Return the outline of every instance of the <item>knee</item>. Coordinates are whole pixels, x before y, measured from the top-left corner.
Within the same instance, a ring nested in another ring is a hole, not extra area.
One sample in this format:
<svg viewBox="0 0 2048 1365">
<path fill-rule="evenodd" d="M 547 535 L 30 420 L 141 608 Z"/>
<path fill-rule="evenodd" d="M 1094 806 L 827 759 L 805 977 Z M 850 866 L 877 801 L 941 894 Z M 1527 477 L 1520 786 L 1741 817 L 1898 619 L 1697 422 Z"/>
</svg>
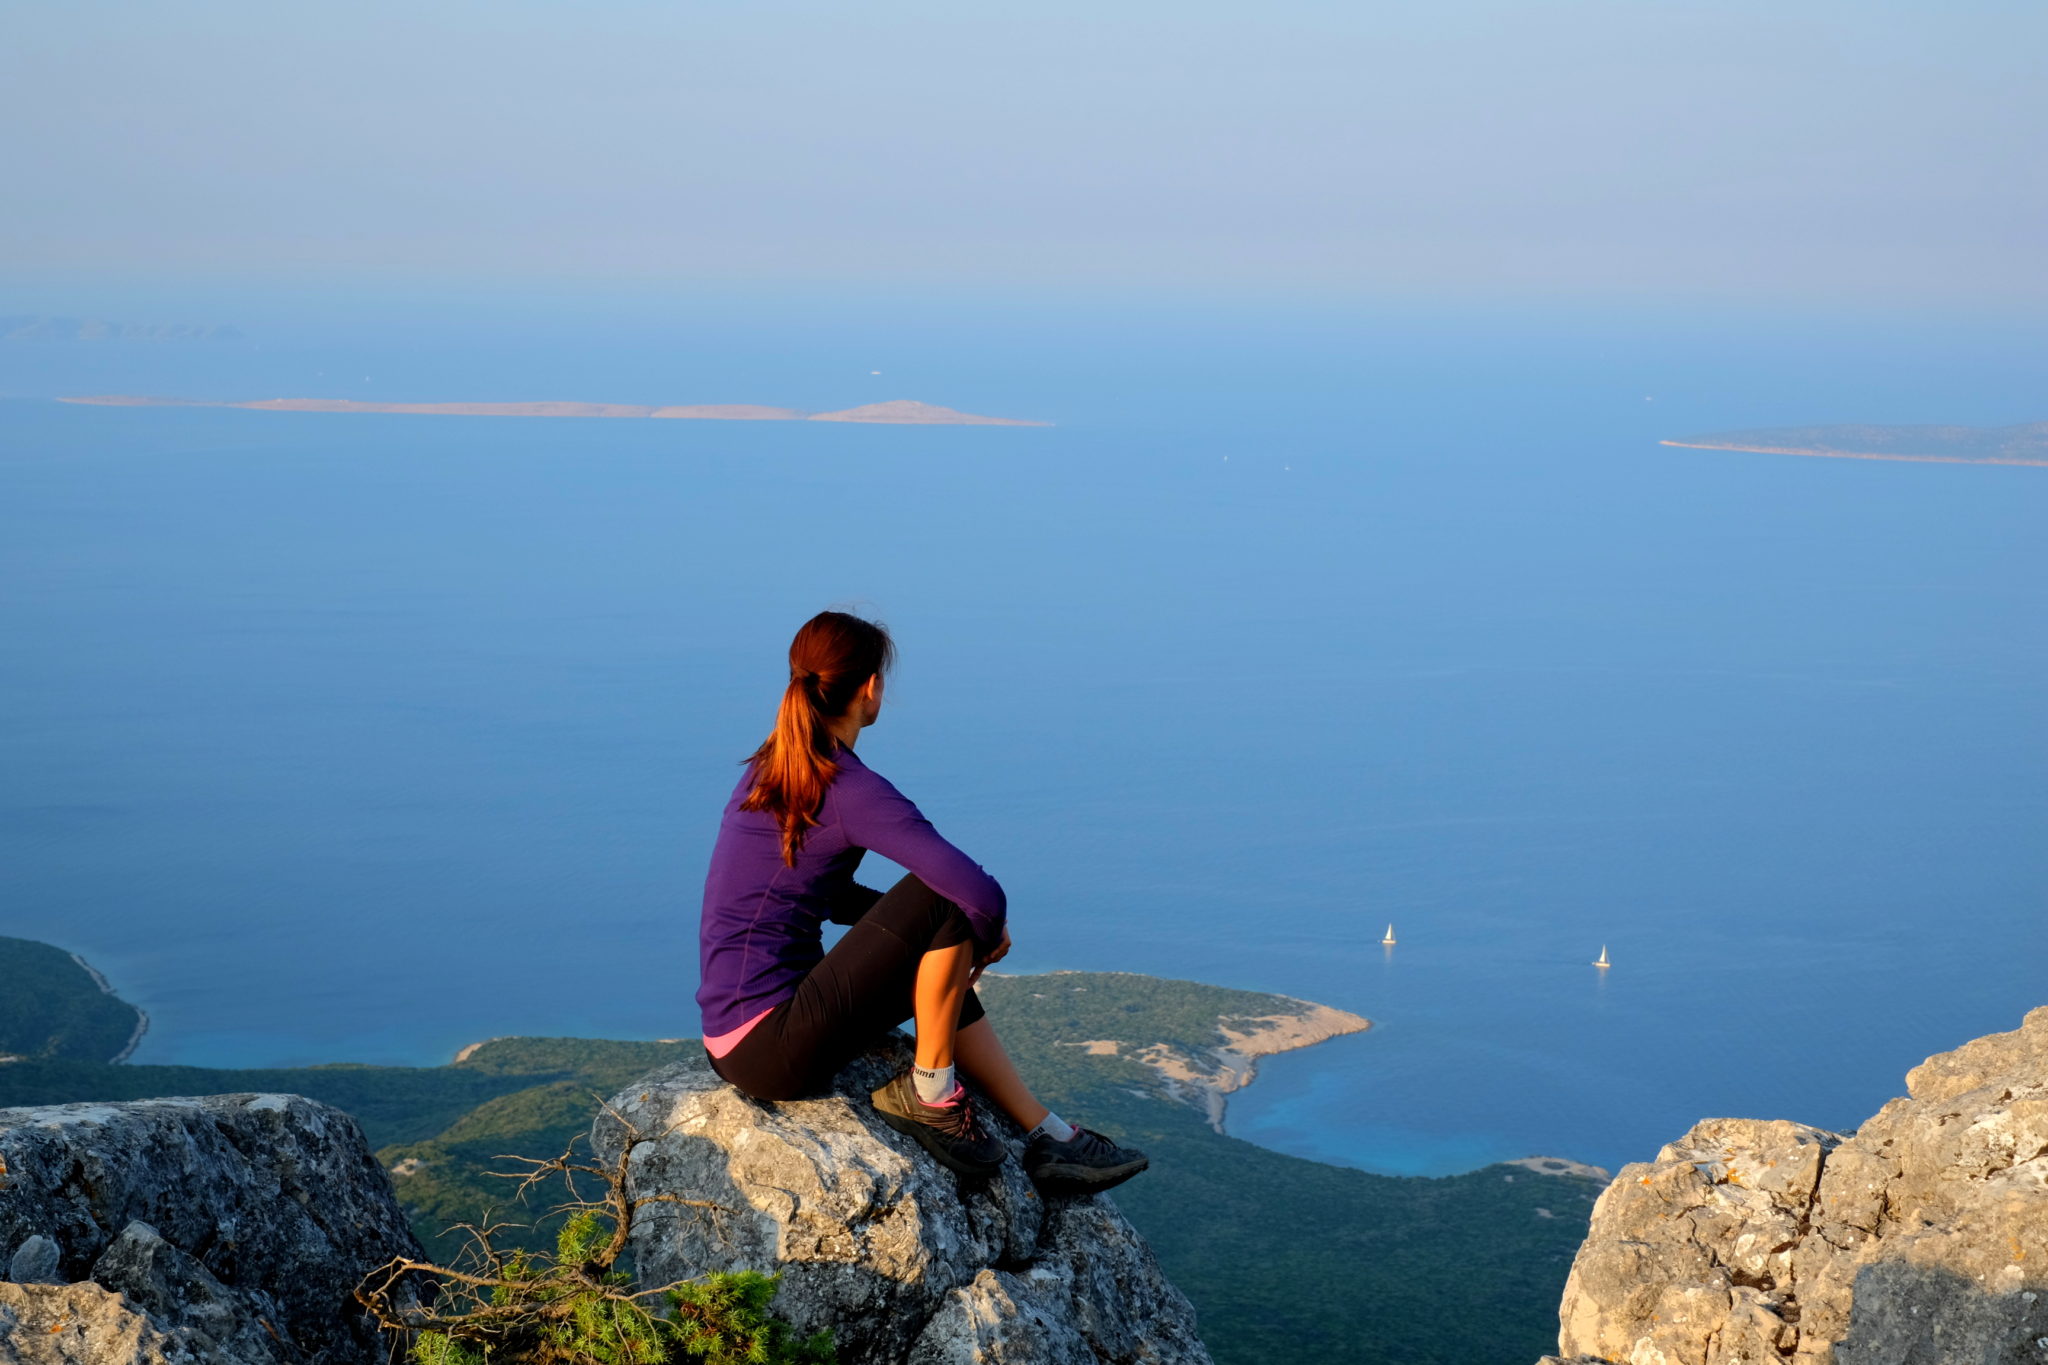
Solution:
<svg viewBox="0 0 2048 1365">
<path fill-rule="evenodd" d="M 891 888 L 891 894 L 921 909 L 930 909 L 938 907 L 958 908 L 956 904 L 914 874 L 907 874 Z"/>
<path fill-rule="evenodd" d="M 930 945 L 933 949 L 957 947 L 963 945 L 973 946 L 976 942 L 974 931 L 964 912 L 953 902 L 941 899 L 934 917 Z"/>
<path fill-rule="evenodd" d="M 906 941 L 923 951 L 954 946 L 974 939 L 972 927 L 959 905 L 938 893 L 914 874 L 906 874 L 876 906 L 880 913 L 870 910 L 870 916 Z"/>
<path fill-rule="evenodd" d="M 964 996 L 958 1022 L 959 1028 L 964 1029 L 979 1023 L 986 1018 L 986 1012 L 975 991 L 970 988 Z"/>
</svg>

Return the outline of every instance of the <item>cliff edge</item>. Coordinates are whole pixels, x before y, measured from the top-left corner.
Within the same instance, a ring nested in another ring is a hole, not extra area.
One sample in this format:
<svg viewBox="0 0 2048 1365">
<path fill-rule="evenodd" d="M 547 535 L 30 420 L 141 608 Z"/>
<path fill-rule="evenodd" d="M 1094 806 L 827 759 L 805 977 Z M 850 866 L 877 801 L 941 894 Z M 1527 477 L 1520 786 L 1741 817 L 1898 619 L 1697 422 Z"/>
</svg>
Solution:
<svg viewBox="0 0 2048 1365">
<path fill-rule="evenodd" d="M 842 1070 L 831 1093 L 814 1101 L 756 1103 L 722 1082 L 699 1056 L 658 1070 L 615 1097 L 593 1128 L 593 1147 L 608 1163 L 630 1146 L 629 1183 L 636 1199 L 676 1195 L 719 1204 L 712 1212 L 666 1203 L 645 1203 L 634 1217 L 631 1248 L 643 1286 L 720 1270 L 754 1269 L 783 1276 L 773 1308 L 804 1332 L 830 1328 L 843 1365 L 1210 1365 L 1188 1302 L 1162 1275 L 1147 1244 L 1106 1196 L 1041 1198 L 1021 1172 L 1022 1134 L 984 1103 L 982 1111 L 1013 1152 L 1001 1173 L 983 1184 L 960 1179 L 877 1118 L 867 1096 L 910 1059 L 901 1035 Z"/>
<path fill-rule="evenodd" d="M 1706 1119 L 1647 1163 L 1629 1164 L 1599 1199 L 1561 1303 L 1559 1357 L 1582 1365 L 2022 1365 L 2048 1361 L 2048 1006 L 2031 1011 L 2017 1031 L 1984 1037 L 1926 1061 L 1907 1075 L 1907 1091 L 1849 1135 L 1785 1121 Z"/>
</svg>

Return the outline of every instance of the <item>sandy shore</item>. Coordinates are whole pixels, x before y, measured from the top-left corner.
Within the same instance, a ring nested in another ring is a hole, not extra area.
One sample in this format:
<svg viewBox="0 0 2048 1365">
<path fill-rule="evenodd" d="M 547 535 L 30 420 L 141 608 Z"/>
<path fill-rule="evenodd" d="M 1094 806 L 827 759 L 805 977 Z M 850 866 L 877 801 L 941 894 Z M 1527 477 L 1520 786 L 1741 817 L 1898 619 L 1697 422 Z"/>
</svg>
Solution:
<svg viewBox="0 0 2048 1365">
<path fill-rule="evenodd" d="M 1563 1158 L 1544 1156 L 1533 1156 L 1500 1163 L 1525 1168 L 1539 1175 L 1550 1176 L 1576 1176 L 1605 1182 L 1611 1180 L 1611 1172 L 1604 1168 Z"/>
<path fill-rule="evenodd" d="M 1092 1040 L 1077 1044 L 1093 1055 L 1125 1055 L 1152 1068 L 1166 1080 L 1169 1093 L 1202 1112 L 1215 1132 L 1223 1133 L 1228 1096 L 1254 1081 L 1259 1058 L 1315 1045 L 1328 1039 L 1370 1029 L 1370 1019 L 1308 1001 L 1297 1001 L 1299 1012 L 1256 1017 L 1225 1017 L 1217 1022 L 1224 1046 L 1191 1052 L 1170 1044 L 1155 1044 L 1125 1052 L 1116 1041 Z"/>
<path fill-rule="evenodd" d="M 450 1064 L 459 1065 L 467 1061 L 481 1049 L 493 1042 L 500 1041 L 506 1036 L 502 1035 L 477 1041 L 464 1046 L 455 1053 Z"/>
<path fill-rule="evenodd" d="M 496 403 L 448 402 L 393 402 L 316 398 L 280 398 L 245 401 L 188 399 L 131 395 L 92 395 L 59 398 L 60 402 L 83 405 L 127 407 L 208 407 L 277 412 L 519 418 L 750 421 L 801 421 L 909 425 L 1046 426 L 1050 423 L 973 414 L 915 400 L 898 399 L 832 412 L 809 413 L 787 408 L 750 404 L 636 405 L 559 401 Z"/>
<path fill-rule="evenodd" d="M 125 1063 L 137 1048 L 147 1033 L 150 1021 L 146 1011 L 131 1005 L 137 1016 L 136 1026 L 125 1044 L 116 1055 L 109 1059 L 110 1064 Z M 103 974 L 76 952 L 69 955 L 103 993 L 112 997 L 116 992 Z"/>
</svg>

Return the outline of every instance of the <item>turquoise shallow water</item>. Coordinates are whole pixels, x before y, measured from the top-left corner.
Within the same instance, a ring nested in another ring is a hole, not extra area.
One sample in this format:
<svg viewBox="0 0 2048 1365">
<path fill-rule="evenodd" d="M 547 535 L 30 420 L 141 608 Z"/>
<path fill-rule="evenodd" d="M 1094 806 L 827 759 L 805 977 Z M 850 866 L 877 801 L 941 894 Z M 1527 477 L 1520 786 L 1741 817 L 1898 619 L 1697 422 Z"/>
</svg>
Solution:
<svg viewBox="0 0 2048 1365">
<path fill-rule="evenodd" d="M 732 766 L 770 719 L 787 634 L 822 604 L 866 604 L 897 628 L 905 662 L 862 752 L 1006 883 L 1016 911 L 1015 968 L 1130 969 L 1280 991 L 1365 1013 L 1373 1031 L 1271 1061 L 1231 1108 L 1232 1131 L 1289 1151 L 1396 1172 L 1444 1172 L 1541 1150 L 1616 1165 L 1718 1112 L 1855 1123 L 1924 1055 L 2016 1021 L 2044 995 L 2043 471 L 1813 460 L 1661 449 L 1657 436 L 1776 421 L 2033 419 L 2042 352 L 1976 330 L 1615 318 L 1031 311 L 992 315 L 641 318 L 567 345 L 569 329 L 314 335 L 232 350 L 13 350 L 0 417 L 0 859 L 6 869 L 0 928 L 82 950 L 157 1021 L 139 1062 L 440 1061 L 468 1040 L 508 1032 L 664 1037 L 693 1031 L 695 897 Z M 381 398 L 759 401 L 822 409 L 897 395 L 1059 421 L 1050 430 L 467 420 L 60 407 L 52 392 L 334 393 L 338 375 Z"/>
</svg>

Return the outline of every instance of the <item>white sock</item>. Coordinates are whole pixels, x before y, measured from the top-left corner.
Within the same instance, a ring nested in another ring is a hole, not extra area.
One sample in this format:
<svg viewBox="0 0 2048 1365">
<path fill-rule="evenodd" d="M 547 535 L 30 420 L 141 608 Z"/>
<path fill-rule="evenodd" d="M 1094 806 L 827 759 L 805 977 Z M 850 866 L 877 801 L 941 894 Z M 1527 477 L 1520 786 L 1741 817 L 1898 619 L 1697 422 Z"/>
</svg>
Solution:
<svg viewBox="0 0 2048 1365">
<path fill-rule="evenodd" d="M 957 1086 L 955 1066 L 949 1065 L 938 1068 L 913 1067 L 913 1084 L 919 1099 L 929 1105 L 938 1104 L 952 1095 Z"/>
<path fill-rule="evenodd" d="M 1026 1136 L 1031 1139 L 1043 1134 L 1057 1142 L 1064 1143 L 1072 1140 L 1077 1130 L 1055 1113 L 1049 1111 L 1046 1117 Z"/>
</svg>

